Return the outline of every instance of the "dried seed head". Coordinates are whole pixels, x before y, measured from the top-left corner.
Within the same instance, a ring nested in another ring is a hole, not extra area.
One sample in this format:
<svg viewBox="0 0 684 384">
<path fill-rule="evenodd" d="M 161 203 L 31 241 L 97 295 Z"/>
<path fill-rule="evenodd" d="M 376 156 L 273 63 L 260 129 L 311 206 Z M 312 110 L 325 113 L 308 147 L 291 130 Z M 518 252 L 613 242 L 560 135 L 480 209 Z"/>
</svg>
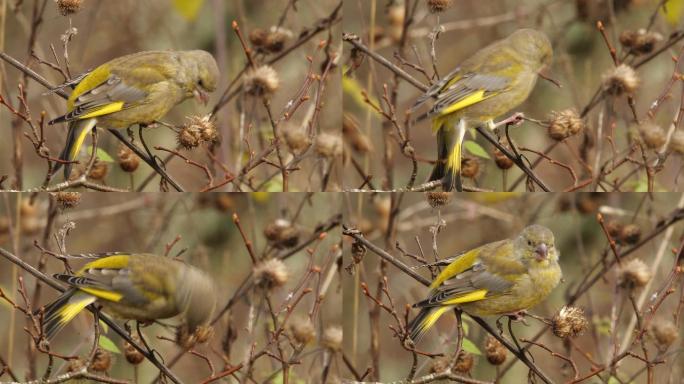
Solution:
<svg viewBox="0 0 684 384">
<path fill-rule="evenodd" d="M 653 322 L 650 328 L 650 333 L 654 338 L 658 347 L 661 349 L 666 349 L 672 345 L 679 336 L 679 329 L 672 321 L 663 319 L 658 319 Z"/>
<path fill-rule="evenodd" d="M 278 74 L 271 66 L 263 65 L 254 69 L 250 69 L 244 76 L 243 83 L 245 91 L 249 94 L 255 96 L 263 96 L 267 97 L 273 94 L 278 88 L 280 83 Z"/>
<path fill-rule="evenodd" d="M 343 330 L 341 326 L 337 325 L 332 325 L 327 327 L 326 327 L 321 338 L 321 344 L 325 347 L 331 349 L 329 350 L 338 351 L 342 349 L 343 335 Z"/>
<path fill-rule="evenodd" d="M 189 328 L 187 324 L 182 324 L 176 328 L 176 344 L 182 348 L 188 349 L 198 344 L 204 343 L 210 339 L 214 334 L 214 330 L 212 326 L 208 325 L 203 325 L 196 328 L 194 332 L 190 332 Z"/>
<path fill-rule="evenodd" d="M 135 365 L 139 364 L 144 360 L 144 356 L 141 352 L 134 348 L 132 344 L 131 344 L 126 341 L 124 341 L 123 347 L 124 355 L 126 359 L 130 364 Z M 139 344 L 141 340 L 140 340 L 139 336 L 135 334 L 131 336 L 134 341 Z"/>
<path fill-rule="evenodd" d="M 219 135 L 217 129 L 209 114 L 204 116 L 193 116 L 189 117 L 190 123 L 188 124 L 197 125 L 200 135 L 202 141 L 208 143 L 213 144 L 219 142 Z"/>
<path fill-rule="evenodd" d="M 300 345 L 305 345 L 309 343 L 315 339 L 316 335 L 315 327 L 311 321 L 307 316 L 302 318 L 297 318 L 292 320 L 289 325 L 289 329 L 293 339 Z"/>
<path fill-rule="evenodd" d="M 628 224 L 623 227 L 620 232 L 619 239 L 620 243 L 625 244 L 632 245 L 636 244 L 640 240 L 641 232 L 640 228 L 634 224 Z"/>
<path fill-rule="evenodd" d="M 389 25 L 396 27 L 403 27 L 404 22 L 405 18 L 405 8 L 404 4 L 395 3 L 389 6 L 386 11 L 387 11 L 387 16 Z"/>
<path fill-rule="evenodd" d="M 564 140 L 581 132 L 584 128 L 584 123 L 575 109 L 568 109 L 558 112 L 555 111 L 550 114 L 550 123 L 548 127 L 548 133 L 551 138 L 558 141 Z"/>
<path fill-rule="evenodd" d="M 268 35 L 268 32 L 263 29 L 259 28 L 255 28 L 250 31 L 248 38 L 250 42 L 254 47 L 258 48 L 262 48 L 266 43 Z"/>
<path fill-rule="evenodd" d="M 343 135 L 347 141 L 356 152 L 365 153 L 372 151 L 373 147 L 371 141 L 368 136 L 363 133 L 359 128 L 359 123 L 354 117 L 346 113 L 343 116 Z"/>
<path fill-rule="evenodd" d="M 443 12 L 447 9 L 452 6 L 453 0 L 427 0 L 427 2 L 430 12 L 435 13 Z"/>
<path fill-rule="evenodd" d="M 637 129 L 643 142 L 648 148 L 655 149 L 659 149 L 665 144 L 666 140 L 666 133 L 660 126 L 653 123 L 649 121 L 647 121 L 638 126 Z"/>
<path fill-rule="evenodd" d="M 620 222 L 616 220 L 611 220 L 606 223 L 606 227 L 607 231 L 611 237 L 615 239 L 618 238 L 619 240 L 620 234 L 621 234 L 624 227 L 624 225 Z"/>
<path fill-rule="evenodd" d="M 215 208 L 221 212 L 229 212 L 234 210 L 235 206 L 235 201 L 230 193 L 218 193 L 215 198 L 214 203 Z"/>
<path fill-rule="evenodd" d="M 287 125 L 283 131 L 284 138 L 286 143 L 293 153 L 300 153 L 308 148 L 311 144 L 311 140 L 305 129 L 294 125 Z"/>
<path fill-rule="evenodd" d="M 60 13 L 65 16 L 75 13 L 79 11 L 82 5 L 83 0 L 56 0 L 57 6 Z"/>
<path fill-rule="evenodd" d="M 265 50 L 271 53 L 277 53 L 282 51 L 288 39 L 289 39 L 294 35 L 291 31 L 286 29 L 282 27 L 272 26 L 266 37 L 265 41 L 263 46 Z"/>
<path fill-rule="evenodd" d="M 452 195 L 452 193 L 448 192 L 427 192 L 426 197 L 429 204 L 432 208 L 437 208 L 445 205 L 449 203 Z"/>
<path fill-rule="evenodd" d="M 96 158 L 94 163 L 88 174 L 88 178 L 95 180 L 103 180 L 106 176 L 108 172 L 108 168 L 109 168 L 107 163 Z"/>
<path fill-rule="evenodd" d="M 340 135 L 325 132 L 318 135 L 316 139 L 315 148 L 316 151 L 320 156 L 325 157 L 330 159 L 342 156 L 343 147 L 342 142 Z"/>
<path fill-rule="evenodd" d="M 582 309 L 578 307 L 568 306 L 563 306 L 557 314 L 552 318 L 552 332 L 558 337 L 564 339 L 569 337 L 573 338 L 581 334 L 588 326 L 588 322 Z"/>
<path fill-rule="evenodd" d="M 67 372 L 76 372 L 80 371 L 84 368 L 85 364 L 85 363 L 82 359 L 78 358 L 74 359 L 70 359 L 67 368 Z"/>
<path fill-rule="evenodd" d="M 55 198 L 57 202 L 62 209 L 74 208 L 80 203 L 81 197 L 81 193 L 77 192 L 59 192 L 55 194 Z"/>
<path fill-rule="evenodd" d="M 485 340 L 485 353 L 488 361 L 493 365 L 500 365 L 504 363 L 506 359 L 507 355 L 507 349 L 494 337 L 489 334 Z"/>
<path fill-rule="evenodd" d="M 480 170 L 480 164 L 478 159 L 474 157 L 463 157 L 461 163 L 461 175 L 466 178 L 470 178 L 471 179 L 476 178 Z"/>
<path fill-rule="evenodd" d="M 177 135 L 177 141 L 179 145 L 188 150 L 196 147 L 200 145 L 201 139 L 201 134 L 199 131 L 197 126 L 185 124 L 178 132 Z"/>
<path fill-rule="evenodd" d="M 131 149 L 123 145 L 122 145 L 119 150 L 117 155 L 120 168 L 125 172 L 134 172 L 139 167 L 140 159 Z"/>
<path fill-rule="evenodd" d="M 256 285 L 265 289 L 270 289 L 282 286 L 286 284 L 289 276 L 289 272 L 286 265 L 279 259 L 275 258 L 271 258 L 256 265 L 253 270 Z"/>
<path fill-rule="evenodd" d="M 90 369 L 97 372 L 104 372 L 109 370 L 112 364 L 112 360 L 111 353 L 103 349 L 98 348 L 95 352 L 94 356 L 89 368 Z"/>
<path fill-rule="evenodd" d="M 621 286 L 631 289 L 631 288 L 642 287 L 646 285 L 650 280 L 652 276 L 651 272 L 648 266 L 642 261 L 639 259 L 635 258 L 623 263 L 623 264 L 619 271 L 618 277 L 618 281 Z"/>
<path fill-rule="evenodd" d="M 663 36 L 656 32 L 649 32 L 644 29 L 640 29 L 636 31 L 631 31 L 627 30 L 622 32 L 619 38 L 620 43 L 632 53 L 636 55 L 641 55 L 651 53 L 656 45 L 663 40 Z"/>
<path fill-rule="evenodd" d="M 450 361 L 447 357 L 439 357 L 432 360 L 432 364 L 429 371 L 431 373 L 440 373 L 444 372 L 448 369 Z"/>
<path fill-rule="evenodd" d="M 680 154 L 684 154 L 684 131 L 680 130 L 676 130 L 673 134 L 669 145 L 670 149 Z"/>
<path fill-rule="evenodd" d="M 514 162 L 501 151 L 497 148 L 495 148 L 493 153 L 494 157 L 495 163 L 499 169 L 506 170 L 511 168 L 514 164 Z M 508 145 L 504 145 L 507 147 L 508 149 Z"/>
<path fill-rule="evenodd" d="M 268 224 L 264 230 L 264 234 L 267 239 L 269 244 L 279 249 L 292 248 L 298 244 L 300 233 L 297 227 L 289 221 L 285 219 L 277 219 L 272 223 Z"/>
<path fill-rule="evenodd" d="M 619 96 L 624 93 L 633 94 L 636 90 L 639 84 L 639 79 L 635 70 L 631 67 L 625 64 L 621 64 L 621 65 L 603 75 L 603 87 L 606 92 L 612 95 Z"/>
<path fill-rule="evenodd" d="M 458 356 L 457 362 L 454 368 L 455 371 L 460 373 L 467 374 L 471 371 L 474 365 L 474 356 L 469 353 L 461 350 Z"/>
</svg>

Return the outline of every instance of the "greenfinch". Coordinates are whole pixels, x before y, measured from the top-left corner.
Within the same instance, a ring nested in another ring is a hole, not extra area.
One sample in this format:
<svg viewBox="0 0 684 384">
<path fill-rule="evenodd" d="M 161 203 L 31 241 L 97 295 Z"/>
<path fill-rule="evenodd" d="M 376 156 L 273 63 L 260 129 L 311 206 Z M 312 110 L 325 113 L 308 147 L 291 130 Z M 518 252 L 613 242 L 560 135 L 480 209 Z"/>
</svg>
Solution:
<svg viewBox="0 0 684 384">
<path fill-rule="evenodd" d="M 194 332 L 198 327 L 208 324 L 216 306 L 216 290 L 211 278 L 199 269 L 170 258 L 151 254 L 108 254 L 85 256 L 97 258 L 86 264 L 74 274 L 55 274 L 55 278 L 67 284 L 70 288 L 53 302 L 45 307 L 43 329 L 49 340 L 82 310 L 94 302 L 101 304 L 106 312 L 120 318 L 142 321 L 150 321 L 182 315 L 190 332 Z"/>
<path fill-rule="evenodd" d="M 527 226 L 516 238 L 489 243 L 466 252 L 446 261 L 449 265 L 431 282 L 428 298 L 413 305 L 421 310 L 408 326 L 411 339 L 417 342 L 427 330 L 432 327 L 440 316 L 454 307 L 476 316 L 485 316 L 515 314 L 533 307 L 545 299 L 559 283 L 562 276 L 561 268 L 558 263 L 559 254 L 554 245 L 554 235 L 549 229 L 540 225 Z"/>
<path fill-rule="evenodd" d="M 508 112 L 525 101 L 533 89 L 540 71 L 551 62 L 553 53 L 551 43 L 544 33 L 531 29 L 520 29 L 503 39 L 484 47 L 427 90 L 425 94 L 419 97 L 412 108 L 413 111 L 430 99 L 436 100 L 427 115 L 432 118 L 432 131 L 437 134 L 438 160 L 428 180 L 443 180 L 443 190 L 462 190 L 461 171 L 462 144 L 467 128 L 484 124 L 491 129 L 495 128 L 493 119 Z"/>
<path fill-rule="evenodd" d="M 210 53 L 200 50 L 191 51 L 146 51 L 120 57 L 112 60 L 77 78 L 78 82 L 67 101 L 67 113 L 49 122 L 49 124 L 69 122 L 69 129 L 66 144 L 60 156 L 61 162 L 56 164 L 56 171 L 64 162 L 64 176 L 68 179 L 72 166 L 87 135 L 97 125 L 108 128 L 127 128 L 136 124 L 149 124 L 161 118 L 177 104 L 193 96 L 206 105 L 209 92 L 213 92 L 216 88 L 219 77 L 218 65 Z"/>
</svg>

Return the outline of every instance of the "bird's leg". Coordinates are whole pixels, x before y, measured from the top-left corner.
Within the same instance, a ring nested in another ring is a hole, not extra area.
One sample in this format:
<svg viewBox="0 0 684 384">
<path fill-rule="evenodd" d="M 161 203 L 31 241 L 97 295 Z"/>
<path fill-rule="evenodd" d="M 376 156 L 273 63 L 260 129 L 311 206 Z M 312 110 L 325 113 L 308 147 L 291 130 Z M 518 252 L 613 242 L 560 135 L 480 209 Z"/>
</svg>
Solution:
<svg viewBox="0 0 684 384">
<path fill-rule="evenodd" d="M 526 312 L 525 310 L 521 310 L 507 315 L 508 316 L 510 320 L 522 322 L 525 326 L 526 326 L 530 325 L 526 322 L 525 315 L 526 317 Z"/>
<path fill-rule="evenodd" d="M 495 123 L 491 120 L 487 122 L 487 126 L 490 130 L 494 130 L 502 126 L 511 125 L 517 125 L 521 124 L 524 120 L 524 114 L 521 112 L 517 112 L 505 119 Z"/>
</svg>

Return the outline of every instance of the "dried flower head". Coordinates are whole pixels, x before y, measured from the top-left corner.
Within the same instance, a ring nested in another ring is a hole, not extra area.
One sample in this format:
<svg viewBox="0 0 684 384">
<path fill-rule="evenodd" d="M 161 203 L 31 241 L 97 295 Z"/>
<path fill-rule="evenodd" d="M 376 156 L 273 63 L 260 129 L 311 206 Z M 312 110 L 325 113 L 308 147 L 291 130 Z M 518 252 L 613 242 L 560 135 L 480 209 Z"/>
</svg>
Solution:
<svg viewBox="0 0 684 384">
<path fill-rule="evenodd" d="M 641 234 L 641 230 L 638 225 L 632 224 L 628 224 L 623 227 L 620 232 L 619 238 L 619 242 L 623 244 L 633 245 L 637 243 L 640 239 Z"/>
<path fill-rule="evenodd" d="M 202 141 L 208 143 L 213 144 L 219 142 L 219 136 L 218 131 L 210 115 L 203 116 L 193 116 L 189 117 L 189 124 L 196 125 L 198 128 L 200 135 Z"/>
<path fill-rule="evenodd" d="M 427 2 L 430 12 L 435 13 L 443 12 L 447 9 L 452 6 L 453 0 L 427 0 Z"/>
<path fill-rule="evenodd" d="M 650 269 L 643 261 L 637 258 L 635 258 L 623 263 L 618 274 L 618 281 L 621 286 L 629 288 L 643 287 L 649 282 L 652 276 Z"/>
<path fill-rule="evenodd" d="M 680 130 L 678 130 L 673 133 L 669 146 L 671 150 L 676 152 L 680 154 L 684 154 L 684 131 Z"/>
<path fill-rule="evenodd" d="M 459 373 L 468 374 L 470 373 L 474 365 L 474 356 L 471 354 L 462 350 L 461 350 L 458 356 L 456 366 L 455 364 L 454 370 Z"/>
<path fill-rule="evenodd" d="M 616 220 L 611 220 L 606 223 L 606 227 L 607 231 L 612 238 L 619 238 L 623 228 L 624 228 L 624 224 Z"/>
<path fill-rule="evenodd" d="M 187 325 L 188 324 L 182 324 L 176 328 L 176 344 L 181 347 L 185 349 L 189 349 L 195 345 L 204 343 L 210 339 L 214 335 L 214 331 L 213 327 L 209 325 L 205 325 L 197 327 L 192 333 Z"/>
<path fill-rule="evenodd" d="M 603 87 L 606 92 L 612 95 L 618 96 L 625 93 L 629 94 L 633 94 L 636 90 L 639 84 L 639 79 L 635 70 L 627 64 L 621 64 L 616 68 L 608 72 L 603 75 Z"/>
<path fill-rule="evenodd" d="M 461 175 L 466 178 L 470 178 L 471 179 L 476 178 L 479 173 L 480 169 L 480 163 L 478 159 L 474 157 L 467 156 L 462 158 L 461 165 Z"/>
<path fill-rule="evenodd" d="M 440 192 L 427 192 L 426 197 L 429 204 L 432 208 L 437 208 L 445 205 L 449 203 L 450 199 L 451 199 L 452 193 L 439 191 Z"/>
<path fill-rule="evenodd" d="M 666 349 L 672 345 L 679 336 L 679 329 L 672 321 L 663 319 L 656 319 L 652 324 L 650 328 L 650 333 L 654 338 L 658 347 L 661 349 Z"/>
<path fill-rule="evenodd" d="M 331 325 L 326 327 L 321 338 L 321 345 L 334 351 L 338 351 L 342 349 L 343 335 L 343 330 L 341 326 L 337 325 Z"/>
<path fill-rule="evenodd" d="M 296 318 L 292 320 L 289 324 L 289 329 L 293 339 L 300 345 L 305 345 L 309 343 L 315 339 L 316 335 L 315 327 L 311 321 L 307 316 L 302 318 Z"/>
<path fill-rule="evenodd" d="M 665 144 L 666 140 L 666 132 L 658 125 L 650 121 L 647 121 L 636 127 L 643 142 L 648 148 L 655 149 L 659 149 Z"/>
<path fill-rule="evenodd" d="M 315 149 L 318 154 L 323 157 L 330 158 L 340 157 L 342 155 L 343 147 L 341 135 L 330 133 L 325 132 L 318 135 L 316 139 L 315 145 Z"/>
<path fill-rule="evenodd" d="M 139 351 L 131 344 L 124 340 L 123 349 L 124 355 L 126 359 L 129 363 L 133 365 L 137 365 L 141 363 L 144 359 L 144 355 Z M 138 335 L 133 334 L 131 336 L 134 341 L 139 344 L 140 343 L 140 339 Z"/>
<path fill-rule="evenodd" d="M 59 192 L 55 194 L 55 198 L 57 202 L 62 209 L 74 208 L 80 203 L 81 197 L 81 192 Z"/>
<path fill-rule="evenodd" d="M 70 15 L 79 11 L 82 5 L 83 0 L 56 0 L 56 2 L 59 12 L 64 16 Z"/>
<path fill-rule="evenodd" d="M 279 249 L 290 248 L 296 246 L 298 243 L 300 234 L 299 229 L 288 220 L 280 218 L 269 224 L 268 224 L 264 230 L 264 234 L 267 239 L 269 244 Z"/>
<path fill-rule="evenodd" d="M 107 176 L 109 167 L 107 163 L 96 158 L 94 163 L 88 174 L 88 178 L 95 180 L 102 180 Z"/>
<path fill-rule="evenodd" d="M 619 39 L 620 43 L 632 53 L 636 55 L 643 55 L 652 52 L 656 45 L 663 40 L 663 36 L 657 32 L 651 31 L 647 31 L 644 29 L 640 29 L 635 31 L 626 30 L 621 33 Z"/>
<path fill-rule="evenodd" d="M 104 372 L 109 370 L 112 364 L 112 358 L 111 353 L 103 349 L 99 348 L 95 352 L 94 356 L 89 368 L 90 369 L 97 372 Z"/>
<path fill-rule="evenodd" d="M 285 28 L 276 26 L 272 26 L 266 36 L 263 46 L 265 50 L 272 53 L 276 53 L 282 51 L 286 43 L 293 35 L 292 31 Z"/>
<path fill-rule="evenodd" d="M 250 31 L 248 37 L 249 41 L 254 47 L 258 48 L 262 48 L 266 44 L 268 33 L 266 30 L 259 28 L 255 28 Z"/>
<path fill-rule="evenodd" d="M 509 169 L 514 166 L 514 162 L 500 150 L 497 148 L 495 148 L 493 153 L 496 166 L 500 169 L 505 170 Z M 508 145 L 505 145 L 506 148 L 508 148 Z"/>
<path fill-rule="evenodd" d="M 125 172 L 134 172 L 139 166 L 140 162 L 140 158 L 129 148 L 123 145 L 121 145 L 117 155 L 120 168 Z"/>
<path fill-rule="evenodd" d="M 254 267 L 253 272 L 256 285 L 266 289 L 270 289 L 284 285 L 288 282 L 289 272 L 287 267 L 282 260 L 276 258 L 272 258 L 261 262 Z"/>
<path fill-rule="evenodd" d="M 263 65 L 254 69 L 250 69 L 244 76 L 243 83 L 244 88 L 247 93 L 254 96 L 270 96 L 278 89 L 280 82 L 278 74 L 271 66 Z"/>
<path fill-rule="evenodd" d="M 507 357 L 507 349 L 494 337 L 489 334 L 485 340 L 485 353 L 488 361 L 493 365 L 500 365 L 504 363 Z"/>
<path fill-rule="evenodd" d="M 564 140 L 581 132 L 584 128 L 584 122 L 575 109 L 568 109 L 558 112 L 555 111 L 550 114 L 550 122 L 548 128 L 548 133 L 551 138 L 558 141 Z"/>
<path fill-rule="evenodd" d="M 294 125 L 286 125 L 283 131 L 283 135 L 286 143 L 290 149 L 294 153 L 300 153 L 307 149 L 311 144 L 311 140 L 305 129 L 301 127 Z"/>
<path fill-rule="evenodd" d="M 445 372 L 448 368 L 450 363 L 449 358 L 445 357 L 439 357 L 432 360 L 432 364 L 429 371 L 431 373 L 440 373 Z"/>
<path fill-rule="evenodd" d="M 579 335 L 587 328 L 588 324 L 582 308 L 570 306 L 563 306 L 557 314 L 552 318 L 552 332 L 558 337 L 564 339 L 569 337 L 573 338 Z"/>
<path fill-rule="evenodd" d="M 201 141 L 201 134 L 198 126 L 190 124 L 184 124 L 181 128 L 177 133 L 177 143 L 181 146 L 187 150 L 194 148 L 200 145 Z"/>
</svg>

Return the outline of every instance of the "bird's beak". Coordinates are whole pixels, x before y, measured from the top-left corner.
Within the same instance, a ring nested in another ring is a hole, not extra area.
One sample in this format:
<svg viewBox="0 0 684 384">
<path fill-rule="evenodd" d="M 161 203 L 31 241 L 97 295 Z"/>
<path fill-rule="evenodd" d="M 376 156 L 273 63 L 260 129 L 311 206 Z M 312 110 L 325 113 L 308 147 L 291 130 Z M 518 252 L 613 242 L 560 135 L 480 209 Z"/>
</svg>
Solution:
<svg viewBox="0 0 684 384">
<path fill-rule="evenodd" d="M 194 97 L 205 106 L 207 105 L 209 96 L 208 93 L 198 88 L 196 88 L 193 92 Z"/>
<path fill-rule="evenodd" d="M 545 243 L 541 243 L 535 248 L 535 252 L 536 258 L 538 261 L 542 261 L 546 259 L 548 254 L 548 249 L 546 244 Z"/>
<path fill-rule="evenodd" d="M 545 72 L 548 72 L 548 66 L 545 66 L 538 74 L 539 77 L 552 83 L 558 87 L 558 88 L 562 88 L 562 85 L 558 81 L 553 78 L 547 73 Z"/>
</svg>

